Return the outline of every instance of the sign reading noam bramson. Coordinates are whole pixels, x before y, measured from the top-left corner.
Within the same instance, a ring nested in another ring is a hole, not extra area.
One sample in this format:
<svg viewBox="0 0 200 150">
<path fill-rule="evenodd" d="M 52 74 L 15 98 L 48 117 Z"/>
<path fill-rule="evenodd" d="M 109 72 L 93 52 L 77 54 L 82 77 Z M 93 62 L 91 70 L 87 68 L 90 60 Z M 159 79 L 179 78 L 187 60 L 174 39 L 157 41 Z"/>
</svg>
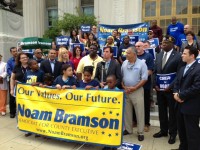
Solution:
<svg viewBox="0 0 200 150">
<path fill-rule="evenodd" d="M 57 89 L 43 88 L 29 85 L 21 84 L 17 84 L 16 94 L 18 113 L 18 126 L 20 130 L 39 134 L 60 139 L 91 143 L 112 146 L 120 146 L 122 142 L 122 126 L 123 114 L 124 96 L 122 91 L 111 91 L 91 90 L 71 89 L 59 90 Z"/>
</svg>

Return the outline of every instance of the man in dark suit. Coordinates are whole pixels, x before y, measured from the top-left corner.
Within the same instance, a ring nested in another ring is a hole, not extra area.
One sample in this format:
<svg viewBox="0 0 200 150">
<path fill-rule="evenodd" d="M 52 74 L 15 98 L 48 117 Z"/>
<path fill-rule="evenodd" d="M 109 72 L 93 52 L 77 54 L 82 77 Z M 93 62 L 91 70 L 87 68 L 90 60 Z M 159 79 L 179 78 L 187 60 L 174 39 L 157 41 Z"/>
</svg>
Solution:
<svg viewBox="0 0 200 150">
<path fill-rule="evenodd" d="M 163 38 L 162 45 L 162 52 L 159 53 L 156 58 L 155 67 L 155 76 L 156 74 L 155 83 L 156 83 L 154 86 L 157 92 L 157 97 L 159 113 L 160 128 L 159 132 L 153 135 L 154 138 L 159 138 L 164 136 L 168 136 L 168 132 L 169 130 L 170 139 L 169 137 L 168 143 L 170 144 L 174 144 L 176 139 L 177 131 L 177 126 L 175 114 L 175 108 L 174 110 L 175 102 L 173 96 L 173 90 L 172 92 L 174 81 L 174 80 L 167 84 L 159 84 L 157 79 L 160 79 L 159 75 L 163 75 L 166 76 L 167 74 L 171 74 L 171 73 L 175 75 L 181 66 L 182 64 L 181 58 L 181 54 L 174 50 L 174 47 L 173 42 L 176 40 L 172 37 L 170 36 L 166 36 Z M 169 116 L 168 113 L 168 108 L 169 110 Z"/>
<path fill-rule="evenodd" d="M 197 60 L 196 62 L 196 58 L 198 55 L 198 50 L 194 47 L 187 46 L 184 50 L 182 56 L 182 60 L 187 63 L 186 66 L 182 67 L 177 75 L 177 79 L 174 85 L 174 98 L 176 101 L 177 114 L 178 130 L 180 141 L 179 150 L 200 150 L 200 129 L 199 125 L 200 117 L 200 65 Z"/>
<path fill-rule="evenodd" d="M 62 63 L 57 61 L 56 58 L 56 50 L 52 49 L 51 49 L 48 54 L 48 59 L 43 61 L 42 62 L 40 66 L 40 69 L 44 71 L 44 73 L 51 73 L 52 75 L 53 77 L 54 75 L 54 79 L 61 74 L 61 71 Z"/>
<path fill-rule="evenodd" d="M 43 52 L 42 54 L 42 49 L 40 48 L 37 49 L 35 49 L 34 54 L 33 58 L 34 56 L 34 58 L 37 62 L 39 67 L 40 67 L 41 62 L 45 60 L 42 58 Z"/>
<path fill-rule="evenodd" d="M 113 54 L 113 50 L 112 47 L 108 47 L 110 46 L 106 47 L 105 47 L 103 51 L 103 57 L 104 61 L 98 63 L 97 66 L 96 72 L 95 75 L 95 79 L 100 82 L 100 86 L 103 88 L 106 84 L 106 80 L 107 76 L 111 75 L 115 75 L 117 79 L 117 85 L 116 85 L 119 89 L 121 86 L 121 69 L 120 64 L 113 59 L 112 58 Z"/>
</svg>

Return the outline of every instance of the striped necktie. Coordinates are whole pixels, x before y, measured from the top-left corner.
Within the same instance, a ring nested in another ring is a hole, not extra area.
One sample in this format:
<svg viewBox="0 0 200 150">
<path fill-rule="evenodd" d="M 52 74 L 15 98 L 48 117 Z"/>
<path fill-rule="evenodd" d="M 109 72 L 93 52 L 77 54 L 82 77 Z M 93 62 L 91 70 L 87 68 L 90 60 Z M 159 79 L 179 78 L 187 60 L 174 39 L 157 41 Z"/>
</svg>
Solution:
<svg viewBox="0 0 200 150">
<path fill-rule="evenodd" d="M 167 57 L 167 53 L 166 51 L 162 59 L 162 69 L 163 69 L 166 63 Z"/>
</svg>

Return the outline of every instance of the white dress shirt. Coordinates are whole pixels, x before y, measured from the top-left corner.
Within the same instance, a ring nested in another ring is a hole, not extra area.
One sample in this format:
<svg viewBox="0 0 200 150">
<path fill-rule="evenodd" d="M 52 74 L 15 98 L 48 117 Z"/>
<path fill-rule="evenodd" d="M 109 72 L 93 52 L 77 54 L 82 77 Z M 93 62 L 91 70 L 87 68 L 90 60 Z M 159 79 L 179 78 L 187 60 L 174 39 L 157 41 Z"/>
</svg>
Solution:
<svg viewBox="0 0 200 150">
<path fill-rule="evenodd" d="M 7 76 L 6 67 L 6 63 L 1 61 L 0 62 L 0 76 L 3 77 L 3 84 L 0 83 L 0 90 L 7 90 L 8 89 Z"/>
<path fill-rule="evenodd" d="M 170 51 L 166 52 L 164 50 L 163 58 L 166 53 L 167 53 L 166 62 L 167 62 L 173 50 L 172 48 Z"/>
</svg>

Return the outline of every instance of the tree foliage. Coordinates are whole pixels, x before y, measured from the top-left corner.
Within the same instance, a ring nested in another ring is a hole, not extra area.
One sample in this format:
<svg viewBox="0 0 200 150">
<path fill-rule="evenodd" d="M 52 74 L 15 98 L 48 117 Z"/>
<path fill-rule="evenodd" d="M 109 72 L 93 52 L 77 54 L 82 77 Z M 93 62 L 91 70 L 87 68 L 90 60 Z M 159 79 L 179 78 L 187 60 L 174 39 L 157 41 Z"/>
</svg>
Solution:
<svg viewBox="0 0 200 150">
<path fill-rule="evenodd" d="M 74 29 L 78 30 L 82 24 L 96 25 L 97 23 L 95 16 L 90 16 L 82 14 L 76 15 L 65 13 L 67 14 L 64 14 L 63 18 L 58 20 L 55 23 L 54 21 L 54 26 L 50 27 L 49 29 L 45 31 L 45 33 L 43 37 L 48 38 L 50 38 L 54 40 L 55 38 L 56 37 L 61 35 L 61 31 L 64 30 L 66 34 L 67 33 L 71 33 L 69 32 Z"/>
</svg>

